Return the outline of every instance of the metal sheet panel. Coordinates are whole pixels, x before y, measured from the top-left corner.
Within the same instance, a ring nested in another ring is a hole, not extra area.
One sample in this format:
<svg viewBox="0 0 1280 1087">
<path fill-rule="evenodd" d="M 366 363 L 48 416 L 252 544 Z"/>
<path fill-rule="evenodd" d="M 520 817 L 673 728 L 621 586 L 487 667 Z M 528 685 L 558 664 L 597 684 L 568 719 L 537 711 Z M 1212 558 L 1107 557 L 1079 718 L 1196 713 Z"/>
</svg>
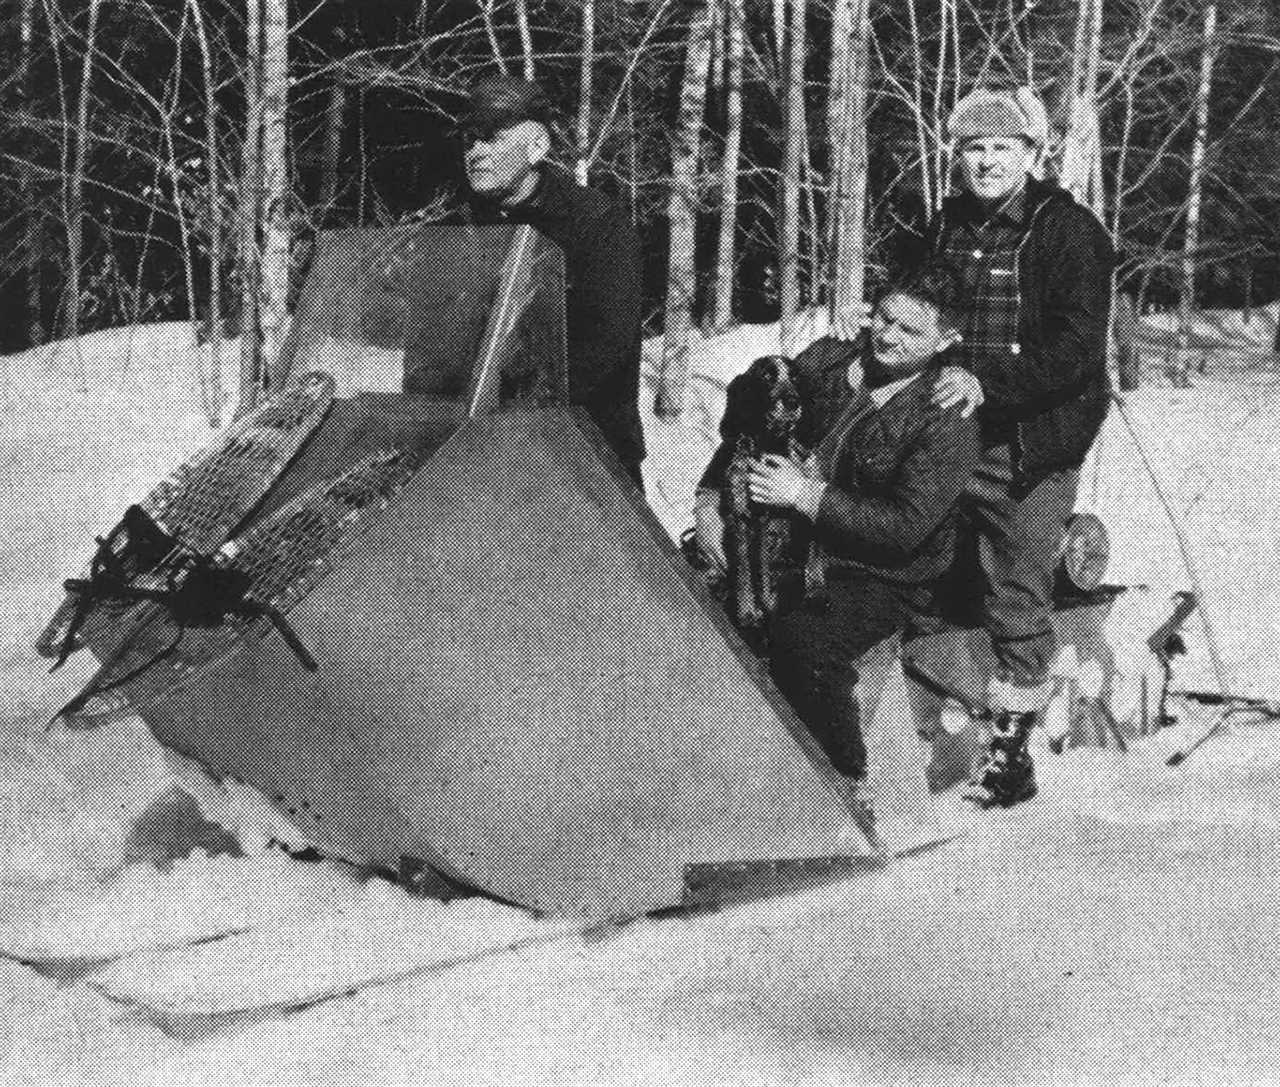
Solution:
<svg viewBox="0 0 1280 1087">
<path fill-rule="evenodd" d="M 416 856 L 498 897 L 544 910 L 595 915 L 629 914 L 680 903 L 687 865 L 869 853 L 821 752 L 749 660 L 592 428 L 577 415 L 557 408 L 473 419 L 446 442 L 371 529 L 289 615 L 321 667 L 306 674 L 275 634 L 253 641 L 144 711 L 160 739 L 217 771 L 256 784 L 320 845 L 391 867 Z"/>
</svg>

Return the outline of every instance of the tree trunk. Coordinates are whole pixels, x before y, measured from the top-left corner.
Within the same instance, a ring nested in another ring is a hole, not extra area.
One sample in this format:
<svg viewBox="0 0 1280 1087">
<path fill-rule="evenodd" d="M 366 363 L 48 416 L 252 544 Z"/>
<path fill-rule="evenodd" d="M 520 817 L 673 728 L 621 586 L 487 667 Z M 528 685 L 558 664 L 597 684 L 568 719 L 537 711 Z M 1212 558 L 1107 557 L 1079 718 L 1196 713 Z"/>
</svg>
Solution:
<svg viewBox="0 0 1280 1087">
<path fill-rule="evenodd" d="M 198 310 L 194 260 L 194 247 L 181 183 L 182 167 L 175 140 L 173 120 L 178 108 L 180 90 L 182 83 L 183 49 L 189 12 L 184 2 L 182 18 L 176 37 L 174 73 L 168 98 L 163 102 L 161 109 L 161 129 L 174 210 L 179 232 L 179 246 L 187 304 L 187 318 L 190 324 L 192 347 L 196 350 L 194 373 L 199 398 L 208 418 L 212 421 L 209 397 L 209 385 L 199 353 Z"/>
<path fill-rule="evenodd" d="M 21 267 L 24 287 L 26 341 L 32 347 L 44 340 L 41 298 L 42 231 L 40 205 L 33 162 L 34 142 L 31 137 L 31 60 L 35 13 L 35 0 L 22 0 L 20 15 L 18 68 L 16 84 L 17 109 L 22 127 L 21 158 L 19 169 L 19 188 L 23 222 Z"/>
<path fill-rule="evenodd" d="M 790 355 L 796 350 L 797 327 L 801 301 L 800 268 L 800 218 L 801 174 L 806 120 L 804 94 L 806 35 L 806 0 L 790 0 L 789 17 L 785 47 L 786 60 L 783 163 L 780 184 L 779 243 L 780 349 L 783 354 Z"/>
<path fill-rule="evenodd" d="M 263 11 L 262 173 L 263 181 L 262 235 L 263 239 L 261 307 L 263 334 L 263 359 L 267 374 L 276 374 L 287 327 L 290 265 L 289 181 L 287 157 L 288 65 L 287 41 L 288 29 L 286 0 L 265 0 Z"/>
<path fill-rule="evenodd" d="M 1100 215 L 1103 211 L 1104 197 L 1100 187 L 1101 145 L 1097 98 L 1102 29 L 1102 0 L 1078 0 L 1077 19 L 1073 46 L 1069 118 L 1060 177 L 1062 185 L 1080 202 Z"/>
<path fill-rule="evenodd" d="M 1203 45 L 1195 107 L 1196 127 L 1193 140 L 1189 179 L 1189 189 L 1182 261 L 1182 287 L 1179 301 L 1177 347 L 1171 375 L 1174 384 L 1182 388 L 1190 385 L 1190 335 L 1195 296 L 1195 282 L 1205 155 L 1213 70 L 1217 47 L 1217 0 L 1210 0 L 1204 11 Z"/>
<path fill-rule="evenodd" d="M 633 228 L 637 226 L 639 213 L 638 194 L 639 153 L 637 137 L 637 120 L 634 99 L 631 85 L 629 81 L 626 90 L 626 97 L 628 120 L 628 199 L 630 219 Z"/>
<path fill-rule="evenodd" d="M 245 127 L 242 155 L 242 172 L 239 217 L 242 313 L 240 322 L 241 340 L 237 413 L 241 414 L 255 407 L 262 387 L 262 326 L 260 309 L 261 251 L 258 233 L 262 194 L 262 0 L 246 0 Z"/>
<path fill-rule="evenodd" d="M 345 126 L 346 96 L 346 85 L 337 77 L 331 86 L 326 106 L 325 137 L 321 183 L 317 202 L 319 206 L 318 225 L 323 227 L 331 217 L 337 201 L 342 153 L 342 143 Z"/>
<path fill-rule="evenodd" d="M 655 409 L 660 417 L 677 417 L 682 409 L 689 368 L 689 343 L 693 322 L 692 310 L 696 287 L 696 225 L 699 193 L 698 173 L 712 35 L 711 31 L 714 0 L 704 0 L 690 25 L 680 98 L 679 114 L 673 142 L 671 183 L 668 211 L 669 233 L 668 287 L 664 318 L 664 340 L 660 382 Z"/>
<path fill-rule="evenodd" d="M 533 43 L 528 12 L 527 0 L 516 0 L 515 6 L 518 29 L 521 42 L 523 61 L 523 75 L 526 80 L 533 80 L 535 76 L 535 64 Z"/>
<path fill-rule="evenodd" d="M 208 338 L 209 354 L 207 392 L 205 406 L 211 426 L 217 426 L 221 419 L 223 400 L 221 365 L 222 311 L 221 277 L 223 256 L 220 187 L 217 141 L 217 111 L 214 88 L 213 65 L 203 16 L 198 0 L 189 0 L 201 57 L 205 107 L 205 155 L 207 162 L 207 229 L 209 237 L 209 273 Z"/>
<path fill-rule="evenodd" d="M 69 187 L 67 231 L 68 243 L 68 274 L 66 324 L 66 337 L 73 339 L 80 335 L 81 299 L 81 268 L 83 244 L 83 186 L 88 148 L 91 83 L 101 0 L 90 0 L 88 20 L 77 110 L 76 135 L 76 148 Z"/>
<path fill-rule="evenodd" d="M 583 0 L 582 11 L 582 41 L 579 96 L 576 140 L 578 152 L 575 173 L 578 185 L 587 186 L 589 178 L 590 141 L 590 125 L 593 94 L 593 78 L 595 58 L 595 0 Z"/>
<path fill-rule="evenodd" d="M 775 53 L 775 59 L 779 73 L 783 72 L 786 62 L 785 44 L 787 35 L 787 8 L 788 0 L 772 0 L 772 11 Z"/>
<path fill-rule="evenodd" d="M 853 339 L 860 329 L 865 285 L 865 216 L 867 185 L 867 135 L 866 124 L 870 25 L 868 0 L 837 0 L 832 26 L 831 70 L 828 104 L 828 127 L 832 173 L 828 229 L 832 280 L 830 300 L 832 329 L 843 338 Z"/>
<path fill-rule="evenodd" d="M 1118 383 L 1121 391 L 1132 391 L 1140 386 L 1140 357 L 1138 348 L 1137 317 L 1133 298 L 1128 293 L 1120 292 L 1115 295 L 1114 316 L 1114 325 L 1117 354 Z"/>
<path fill-rule="evenodd" d="M 940 16 L 939 42 L 933 92 L 933 115 L 936 120 L 937 130 L 934 142 L 932 191 L 934 196 L 934 210 L 939 209 L 948 191 L 949 155 L 943 128 L 954 104 L 957 88 L 953 86 L 948 101 L 946 76 L 951 36 L 951 24 L 957 21 L 956 0 L 939 0 Z"/>
<path fill-rule="evenodd" d="M 716 266 L 713 328 L 722 331 L 732 324 L 736 265 L 735 241 L 739 184 L 738 174 L 742 135 L 742 92 L 745 46 L 744 26 L 745 12 L 743 0 L 725 0 L 724 24 L 726 37 L 726 133 L 721 168 L 720 206 Z"/>
<path fill-rule="evenodd" d="M 931 165 L 935 140 L 931 140 L 929 130 L 926 125 L 924 107 L 924 88 L 923 43 L 921 39 L 916 0 L 907 0 L 908 21 L 912 45 L 912 107 L 918 151 L 921 182 L 921 203 L 927 215 L 936 210 L 933 192 L 933 181 Z"/>
<path fill-rule="evenodd" d="M 484 24 L 492 55 L 502 75 L 509 75 L 509 67 L 498 40 L 494 16 L 494 8 L 496 0 L 477 0 L 481 10 Z"/>
</svg>

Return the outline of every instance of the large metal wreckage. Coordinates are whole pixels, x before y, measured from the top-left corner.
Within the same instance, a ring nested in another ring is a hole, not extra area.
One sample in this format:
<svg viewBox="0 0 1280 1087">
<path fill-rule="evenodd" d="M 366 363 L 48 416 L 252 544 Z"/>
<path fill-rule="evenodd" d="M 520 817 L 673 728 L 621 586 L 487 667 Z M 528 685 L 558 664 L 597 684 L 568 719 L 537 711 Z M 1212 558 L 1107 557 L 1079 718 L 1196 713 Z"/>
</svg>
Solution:
<svg viewBox="0 0 1280 1087">
<path fill-rule="evenodd" d="M 85 647 L 101 666 L 59 718 L 65 727 L 88 728 L 126 710 L 141 716 L 204 811 L 243 831 L 246 818 L 297 849 L 386 873 L 413 889 L 463 888 L 543 914 L 596 921 L 717 904 L 842 878 L 954 836 L 938 815 L 937 794 L 964 778 L 980 742 L 990 653 L 984 633 L 970 626 L 914 644 L 906 662 L 895 642 L 875 647 L 863 662 L 863 715 L 877 819 L 872 833 L 845 787 L 582 411 L 569 406 L 564 360 L 563 255 L 529 227 L 421 227 L 338 231 L 321 236 L 288 342 L 262 402 L 168 476 L 106 535 L 37 644 L 56 664 Z M 1049 716 L 1052 745 L 1115 744 L 1160 726 L 1170 653 L 1194 600 L 1186 593 L 1143 651 L 1158 664 L 1137 713 L 1113 713 L 1120 681 L 1106 620 L 1127 589 L 1104 584 L 1106 531 L 1085 514 L 1064 543 L 1058 693 Z"/>
</svg>

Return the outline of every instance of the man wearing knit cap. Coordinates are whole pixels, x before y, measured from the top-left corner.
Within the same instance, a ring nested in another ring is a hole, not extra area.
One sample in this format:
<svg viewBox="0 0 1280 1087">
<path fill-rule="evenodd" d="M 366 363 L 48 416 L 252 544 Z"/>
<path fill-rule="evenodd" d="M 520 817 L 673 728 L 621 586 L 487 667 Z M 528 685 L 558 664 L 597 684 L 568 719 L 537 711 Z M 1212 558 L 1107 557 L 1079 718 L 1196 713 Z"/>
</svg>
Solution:
<svg viewBox="0 0 1280 1087">
<path fill-rule="evenodd" d="M 1044 108 L 1031 90 L 1004 91 L 981 88 L 959 101 L 949 121 L 958 186 L 927 231 L 927 248 L 959 269 L 969 302 L 956 368 L 947 369 L 935 387 L 935 400 L 943 406 L 960 400 L 982 404 L 983 457 L 961 503 L 962 516 L 976 536 L 985 579 L 983 614 L 998 666 L 988 697 L 996 717 L 988 750 L 964 795 L 982 807 L 1008 806 L 1035 795 L 1036 783 L 1026 740 L 1050 698 L 1049 669 L 1056 647 L 1050 623 L 1054 569 L 1066 522 L 1074 510 L 1079 468 L 1105 417 L 1109 398 L 1106 356 L 1112 250 L 1107 234 L 1093 214 L 1055 184 L 1034 177 L 1048 132 Z"/>
<path fill-rule="evenodd" d="M 641 465 L 645 452 L 638 407 L 638 391 L 641 344 L 641 267 L 638 239 L 628 219 L 600 192 L 576 185 L 567 172 L 547 162 L 552 146 L 553 108 L 538 84 L 510 76 L 494 75 L 481 78 L 473 88 L 460 125 L 468 186 L 466 216 L 470 222 L 529 224 L 564 250 L 566 279 L 566 338 L 570 401 L 586 409 L 636 484 L 641 485 Z"/>
</svg>

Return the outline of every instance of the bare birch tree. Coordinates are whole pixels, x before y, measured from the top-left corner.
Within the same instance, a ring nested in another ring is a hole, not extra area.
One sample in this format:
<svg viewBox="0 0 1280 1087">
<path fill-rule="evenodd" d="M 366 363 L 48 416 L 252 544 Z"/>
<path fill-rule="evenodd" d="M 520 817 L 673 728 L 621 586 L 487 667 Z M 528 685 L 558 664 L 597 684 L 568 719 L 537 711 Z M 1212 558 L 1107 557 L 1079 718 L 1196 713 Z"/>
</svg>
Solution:
<svg viewBox="0 0 1280 1087">
<path fill-rule="evenodd" d="M 595 60 L 595 0 L 582 0 L 582 46 L 580 64 L 579 96 L 576 134 L 577 156 L 575 175 L 579 185 L 586 186 L 589 180 L 590 126 L 593 97 L 593 80 Z"/>
<path fill-rule="evenodd" d="M 669 240 L 667 297 L 664 318 L 664 341 L 659 389 L 655 409 L 659 417 L 677 417 L 682 410 L 689 369 L 690 337 L 693 325 L 692 311 L 696 289 L 696 226 L 699 197 L 699 165 L 711 49 L 714 0 L 703 0 L 689 27 L 677 125 L 673 138 L 670 192 L 668 208 Z"/>
<path fill-rule="evenodd" d="M 739 186 L 738 172 L 741 155 L 743 110 L 743 78 L 745 43 L 745 0 L 724 0 L 725 66 L 726 130 L 721 166 L 720 206 L 716 261 L 713 328 L 724 331 L 732 323 L 735 284 L 737 215 Z"/>
<path fill-rule="evenodd" d="M 262 201 L 262 0 L 246 0 L 246 41 L 244 75 L 245 125 L 242 148 L 240 197 L 239 204 L 239 233 L 241 281 L 241 336 L 237 412 L 242 413 L 255 407 L 262 384 L 262 326 L 260 314 L 260 284 L 262 272 L 259 224 Z"/>
<path fill-rule="evenodd" d="M 1101 184 L 1101 143 L 1098 96 L 1098 86 L 1102 32 L 1103 0 L 1078 0 L 1076 25 L 1072 50 L 1067 132 L 1064 141 L 1060 179 L 1063 186 L 1081 202 L 1099 214 L 1103 211 L 1104 197 Z"/>
<path fill-rule="evenodd" d="M 263 0 L 262 162 L 263 202 L 261 231 L 263 239 L 261 306 L 264 363 L 269 374 L 280 356 L 287 330 L 291 239 L 288 163 L 287 158 L 288 62 L 288 39 L 287 0 Z"/>
<path fill-rule="evenodd" d="M 831 69 L 828 97 L 828 129 L 832 178 L 828 215 L 831 287 L 830 298 L 832 327 L 840 336 L 853 339 L 859 330 L 864 294 L 866 242 L 867 152 L 867 118 L 869 43 L 869 0 L 837 0 L 832 22 Z"/>
<path fill-rule="evenodd" d="M 22 0 L 19 29 L 19 53 L 16 85 L 17 105 L 23 130 L 23 159 L 19 167 L 19 190 L 23 220 L 22 247 L 22 269 L 26 341 L 33 346 L 43 341 L 44 335 L 41 308 L 41 286 L 42 238 L 41 214 L 36 187 L 36 173 L 32 159 L 32 120 L 31 66 L 35 19 L 35 0 Z"/>
<path fill-rule="evenodd" d="M 1190 341 L 1192 314 L 1195 300 L 1195 281 L 1206 146 L 1213 70 L 1218 46 L 1217 33 L 1218 6 L 1216 0 L 1209 0 L 1204 9 L 1203 40 L 1195 109 L 1195 132 L 1193 138 L 1189 177 L 1186 222 L 1181 264 L 1182 280 L 1178 311 L 1178 329 L 1175 358 L 1171 377 L 1176 386 L 1190 385 Z"/>
<path fill-rule="evenodd" d="M 509 67 L 498 38 L 494 14 L 496 0 L 476 0 L 481 10 L 485 29 L 491 52 L 494 61 L 503 75 L 509 75 Z"/>
<path fill-rule="evenodd" d="M 339 74 L 330 86 L 325 109 L 324 145 L 321 178 L 317 200 L 318 205 L 317 226 L 322 225 L 331 213 L 338 196 L 343 134 L 345 129 L 345 117 L 347 97 L 346 85 Z"/>
<path fill-rule="evenodd" d="M 796 348 L 798 318 L 801 300 L 800 267 L 800 224 L 801 175 L 805 141 L 806 111 L 804 107 L 807 0 L 790 0 L 784 53 L 786 57 L 784 93 L 784 137 L 783 160 L 779 189 L 779 243 L 780 349 L 786 355 L 793 354 Z"/>
<path fill-rule="evenodd" d="M 221 364 L 222 314 L 222 230 L 220 179 L 217 140 L 217 111 L 212 57 L 204 19 L 199 0 L 188 0 L 201 58 L 205 114 L 205 143 L 204 154 L 207 161 L 207 189 L 206 226 L 209 236 L 209 300 L 207 313 L 208 331 L 208 353 L 207 382 L 201 382 L 205 394 L 205 409 L 211 424 L 215 426 L 220 422 L 223 403 Z"/>
<path fill-rule="evenodd" d="M 89 124 L 91 100 L 91 87 L 101 0 L 90 0 L 77 110 L 76 135 L 76 148 L 69 185 L 67 230 L 68 250 L 68 281 L 66 291 L 66 336 L 73 339 L 79 336 L 81 319 L 82 297 L 81 291 L 84 208 L 83 194 L 89 139 Z"/>
<path fill-rule="evenodd" d="M 522 48 L 523 68 L 523 75 L 526 80 L 534 80 L 536 72 L 534 48 L 528 11 L 527 0 L 515 0 L 515 7 L 517 23 Z"/>
</svg>

